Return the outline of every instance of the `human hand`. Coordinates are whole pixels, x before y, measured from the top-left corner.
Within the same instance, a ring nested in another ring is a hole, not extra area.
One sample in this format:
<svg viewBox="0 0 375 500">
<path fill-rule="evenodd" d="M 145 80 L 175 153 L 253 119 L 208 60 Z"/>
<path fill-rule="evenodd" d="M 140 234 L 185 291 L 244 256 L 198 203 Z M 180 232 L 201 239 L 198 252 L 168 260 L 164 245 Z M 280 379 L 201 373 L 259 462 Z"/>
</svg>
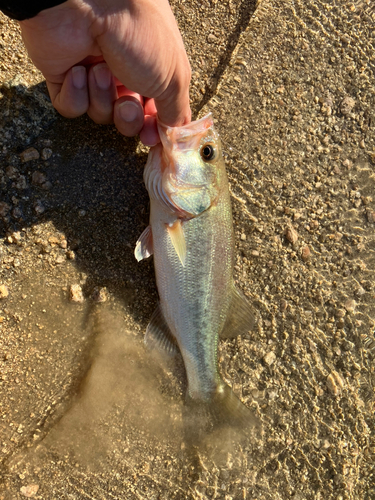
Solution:
<svg viewBox="0 0 375 500">
<path fill-rule="evenodd" d="M 41 11 L 37 16 L 20 22 L 24 43 L 34 64 L 44 75 L 53 105 L 65 117 L 72 118 L 87 113 L 97 123 L 103 124 L 114 122 L 118 130 L 125 136 L 133 136 L 139 133 L 143 144 L 151 146 L 159 142 L 156 124 L 156 113 L 160 121 L 171 127 L 190 123 L 191 115 L 189 99 L 190 67 L 179 30 L 167 0 L 69 0 L 63 4 Z"/>
</svg>

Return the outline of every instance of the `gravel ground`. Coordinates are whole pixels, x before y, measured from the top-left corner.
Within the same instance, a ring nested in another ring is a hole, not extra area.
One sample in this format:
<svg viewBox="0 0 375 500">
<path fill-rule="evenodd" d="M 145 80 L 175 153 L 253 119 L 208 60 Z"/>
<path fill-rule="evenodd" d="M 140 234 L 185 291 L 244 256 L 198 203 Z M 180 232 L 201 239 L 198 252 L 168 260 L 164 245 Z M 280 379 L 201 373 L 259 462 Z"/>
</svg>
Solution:
<svg viewBox="0 0 375 500">
<path fill-rule="evenodd" d="M 374 412 L 375 382 L 375 115 L 375 14 L 370 2 L 308 0 L 247 2 L 247 1 L 172 2 L 193 65 L 192 106 L 196 116 L 213 110 L 223 141 L 233 200 L 236 241 L 235 280 L 256 307 L 259 320 L 255 333 L 220 343 L 219 363 L 223 377 L 260 418 L 263 429 L 240 439 L 229 429 L 209 436 L 198 450 L 185 445 L 183 421 L 186 382 L 181 358 L 170 364 L 150 357 L 143 347 L 143 333 L 157 300 L 152 261 L 135 262 L 133 244 L 148 222 L 148 198 L 141 179 L 147 150 L 135 140 L 122 138 L 112 127 L 97 126 L 84 117 L 70 122 L 58 116 L 49 103 L 41 76 L 26 57 L 16 24 L 0 16 L 0 127 L 0 261 L 0 500 L 29 498 L 130 499 L 372 500 L 375 496 L 375 435 Z"/>
</svg>

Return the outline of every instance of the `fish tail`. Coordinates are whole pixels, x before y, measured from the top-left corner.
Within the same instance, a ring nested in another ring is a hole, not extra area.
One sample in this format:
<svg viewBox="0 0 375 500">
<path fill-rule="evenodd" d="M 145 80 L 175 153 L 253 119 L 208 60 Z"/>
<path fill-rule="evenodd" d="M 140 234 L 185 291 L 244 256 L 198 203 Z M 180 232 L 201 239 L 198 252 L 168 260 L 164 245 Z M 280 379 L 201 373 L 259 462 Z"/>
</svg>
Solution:
<svg viewBox="0 0 375 500">
<path fill-rule="evenodd" d="M 219 425 L 222 424 L 228 424 L 246 428 L 254 427 L 257 423 L 257 418 L 252 410 L 243 404 L 230 387 L 222 381 L 218 385 L 214 395 L 210 402 L 208 404 L 210 413 L 214 423 Z"/>
<path fill-rule="evenodd" d="M 254 411 L 243 404 L 228 385 L 221 381 L 218 385 L 215 392 L 209 400 L 205 401 L 197 401 L 189 396 L 187 400 L 186 425 L 185 431 L 189 440 L 195 442 L 199 442 L 207 433 L 212 432 L 222 427 L 227 427 L 234 428 L 241 433 L 248 433 L 260 428 L 259 420 Z"/>
</svg>

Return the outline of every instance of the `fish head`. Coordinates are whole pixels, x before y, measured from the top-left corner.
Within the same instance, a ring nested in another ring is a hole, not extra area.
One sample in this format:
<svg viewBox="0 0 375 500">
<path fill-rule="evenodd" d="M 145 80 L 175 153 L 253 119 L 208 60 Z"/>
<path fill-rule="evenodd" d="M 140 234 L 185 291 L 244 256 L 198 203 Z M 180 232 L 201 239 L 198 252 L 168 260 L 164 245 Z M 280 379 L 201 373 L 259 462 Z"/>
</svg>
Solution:
<svg viewBox="0 0 375 500">
<path fill-rule="evenodd" d="M 151 149 L 148 163 L 153 165 L 153 175 L 145 174 L 145 179 L 150 195 L 157 198 L 180 216 L 188 218 L 197 216 L 211 207 L 217 200 L 223 183 L 222 180 L 225 175 L 225 168 L 222 155 L 220 138 L 214 127 L 212 115 L 209 114 L 203 118 L 184 126 L 178 127 L 171 127 L 158 123 L 158 127 L 161 144 Z M 147 169 L 151 170 L 150 164 Z"/>
</svg>

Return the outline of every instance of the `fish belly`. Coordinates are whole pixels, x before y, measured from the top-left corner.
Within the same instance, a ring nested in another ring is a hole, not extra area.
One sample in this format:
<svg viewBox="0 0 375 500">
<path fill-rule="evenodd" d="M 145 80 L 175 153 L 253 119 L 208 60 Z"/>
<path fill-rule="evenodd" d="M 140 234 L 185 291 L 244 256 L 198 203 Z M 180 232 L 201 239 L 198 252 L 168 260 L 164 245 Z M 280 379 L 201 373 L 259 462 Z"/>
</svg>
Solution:
<svg viewBox="0 0 375 500">
<path fill-rule="evenodd" d="M 171 242 L 167 229 L 166 219 L 162 211 L 151 206 L 151 222 L 153 237 L 155 271 L 162 312 L 172 333 L 176 339 L 182 354 L 187 374 L 189 397 L 207 402 L 215 391 L 220 381 L 217 366 L 217 354 L 218 338 L 226 320 L 231 298 L 233 274 L 233 237 L 232 218 L 229 195 L 199 216 L 182 223 L 186 242 L 186 260 L 183 266 Z"/>
</svg>

